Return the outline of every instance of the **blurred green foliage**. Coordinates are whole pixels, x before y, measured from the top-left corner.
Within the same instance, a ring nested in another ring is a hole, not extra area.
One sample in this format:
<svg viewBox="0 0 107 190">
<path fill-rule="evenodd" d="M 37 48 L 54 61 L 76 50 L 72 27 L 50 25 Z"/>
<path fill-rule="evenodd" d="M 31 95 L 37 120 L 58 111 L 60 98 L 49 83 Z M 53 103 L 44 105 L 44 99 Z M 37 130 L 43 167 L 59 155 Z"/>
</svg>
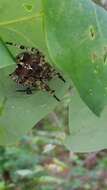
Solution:
<svg viewBox="0 0 107 190">
<path fill-rule="evenodd" d="M 22 138 L 16 145 L 12 146 L 5 147 L 1 146 L 0 149 L 0 190 L 62 190 L 96 190 L 100 189 L 102 190 L 106 190 L 107 179 L 107 161 L 106 154 L 107 156 L 107 151 L 96 152 L 88 154 L 77 154 L 67 150 L 62 144 L 66 134 L 68 125 L 67 120 L 68 122 L 67 115 L 68 109 L 66 102 L 63 106 L 59 107 L 36 125 L 31 131 Z"/>
</svg>

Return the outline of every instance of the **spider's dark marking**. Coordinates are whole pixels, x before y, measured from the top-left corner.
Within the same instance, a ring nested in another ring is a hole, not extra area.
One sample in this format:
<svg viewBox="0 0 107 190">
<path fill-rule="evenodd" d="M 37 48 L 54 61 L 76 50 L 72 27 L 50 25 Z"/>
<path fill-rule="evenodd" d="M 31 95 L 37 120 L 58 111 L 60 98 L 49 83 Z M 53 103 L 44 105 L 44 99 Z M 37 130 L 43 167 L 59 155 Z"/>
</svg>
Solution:
<svg viewBox="0 0 107 190">
<path fill-rule="evenodd" d="M 6 42 L 7 45 L 13 45 L 13 43 L 11 42 Z"/>
<path fill-rule="evenodd" d="M 32 52 L 36 51 L 34 52 L 38 52 L 38 49 L 37 49 L 33 47 L 31 49 Z"/>
<path fill-rule="evenodd" d="M 56 76 L 64 82 L 65 82 L 65 80 L 62 75 L 58 72 L 47 62 L 46 63 L 45 57 L 37 48 L 31 47 L 33 48 L 26 47 L 23 45 L 18 45 L 14 43 L 10 42 L 6 42 L 7 46 L 8 45 L 14 46 L 23 50 L 24 50 L 23 52 L 18 54 L 16 57 L 17 66 L 15 70 L 10 75 L 13 80 L 17 82 L 16 83 L 26 87 L 26 90 L 20 90 L 22 91 L 26 91 L 27 94 L 32 94 L 32 88 L 38 89 L 44 91 L 46 91 L 58 101 L 60 101 L 60 99 L 56 96 L 55 91 L 56 90 L 51 89 L 47 83 L 54 77 Z"/>
<path fill-rule="evenodd" d="M 22 45 L 21 44 L 20 49 L 24 49 L 24 46 Z"/>
</svg>

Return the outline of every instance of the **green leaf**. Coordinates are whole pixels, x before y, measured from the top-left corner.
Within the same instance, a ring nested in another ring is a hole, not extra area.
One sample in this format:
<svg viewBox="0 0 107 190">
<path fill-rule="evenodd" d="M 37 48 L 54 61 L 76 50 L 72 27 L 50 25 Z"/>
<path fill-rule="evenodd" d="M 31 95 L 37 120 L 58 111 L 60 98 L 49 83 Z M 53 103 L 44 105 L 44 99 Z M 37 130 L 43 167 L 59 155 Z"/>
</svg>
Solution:
<svg viewBox="0 0 107 190">
<path fill-rule="evenodd" d="M 80 98 L 78 93 L 75 91 L 73 94 L 71 104 L 70 102 L 69 109 L 69 121 L 70 135 L 66 137 L 66 139 L 64 143 L 67 147 L 69 149 L 73 151 L 74 152 L 91 152 L 96 151 L 107 148 L 107 105 L 105 108 L 100 118 L 99 118 L 93 114 L 85 104 Z"/>
<path fill-rule="evenodd" d="M 11 65 L 15 64 L 13 59 L 12 58 L 10 53 L 1 39 L 0 40 L 0 69 L 2 69 Z"/>
<path fill-rule="evenodd" d="M 4 46 L 1 41 L 0 46 L 0 145 L 10 144 L 16 142 L 19 138 L 39 121 L 55 108 L 59 103 L 52 97 L 48 95 L 48 93 L 37 91 L 33 92 L 33 94 L 29 96 L 22 92 L 16 92 L 17 87 L 15 82 L 10 79 L 9 74 L 12 73 L 16 66 L 12 56 L 15 57 L 20 51 L 13 47 L 9 47 L 10 54 L 5 46 Z M 43 30 L 42 23 L 42 19 L 41 4 L 39 0 L 31 0 L 29 3 L 29 0 L 20 1 L 14 0 L 11 5 L 10 0 L 0 0 L 0 37 L 5 41 L 10 41 L 31 47 L 37 47 L 42 50 L 49 60 L 49 56 L 46 48 Z M 68 83 L 65 84 L 57 78 L 50 82 L 50 87 L 55 90 L 58 97 L 62 99 L 68 88 Z"/>
<path fill-rule="evenodd" d="M 45 34 L 47 42 L 48 49 L 50 53 L 52 59 L 56 65 L 69 75 L 69 76 L 73 81 L 83 100 L 96 115 L 100 115 L 102 110 L 107 103 L 107 29 L 105 26 L 107 22 L 107 13 L 103 8 L 99 7 L 90 0 L 58 0 L 43 0 L 44 10 L 45 13 L 44 18 Z"/>
</svg>

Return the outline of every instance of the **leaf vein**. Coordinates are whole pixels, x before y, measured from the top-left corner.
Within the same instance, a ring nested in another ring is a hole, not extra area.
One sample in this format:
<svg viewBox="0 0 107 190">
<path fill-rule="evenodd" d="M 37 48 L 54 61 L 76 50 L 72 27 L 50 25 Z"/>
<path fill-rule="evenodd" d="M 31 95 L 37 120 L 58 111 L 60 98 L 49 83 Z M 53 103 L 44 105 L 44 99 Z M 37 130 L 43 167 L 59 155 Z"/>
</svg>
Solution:
<svg viewBox="0 0 107 190">
<path fill-rule="evenodd" d="M 0 22 L 0 26 L 4 26 L 17 23 L 20 22 L 27 21 L 25 20 L 30 20 L 36 18 L 34 19 L 39 18 L 41 18 L 43 15 L 43 13 L 39 13 L 38 15 L 34 15 L 27 17 L 23 17 L 19 19 L 9 20 L 11 21 Z"/>
</svg>

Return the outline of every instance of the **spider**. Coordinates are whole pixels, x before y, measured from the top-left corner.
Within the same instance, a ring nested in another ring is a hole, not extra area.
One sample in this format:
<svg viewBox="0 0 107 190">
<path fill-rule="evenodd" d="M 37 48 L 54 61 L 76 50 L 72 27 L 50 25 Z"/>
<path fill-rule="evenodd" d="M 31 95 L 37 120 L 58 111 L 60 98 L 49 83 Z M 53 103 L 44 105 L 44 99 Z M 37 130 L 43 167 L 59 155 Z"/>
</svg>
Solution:
<svg viewBox="0 0 107 190">
<path fill-rule="evenodd" d="M 60 101 L 60 99 L 56 96 L 55 91 L 49 87 L 48 82 L 49 81 L 54 77 L 56 76 L 64 82 L 65 82 L 65 80 L 62 75 L 58 72 L 45 60 L 45 56 L 42 53 L 42 52 L 37 49 L 33 47 L 31 48 L 23 46 L 25 45 L 20 45 L 10 42 L 6 42 L 7 45 L 13 46 L 22 50 L 23 50 L 23 52 L 18 54 L 15 59 L 17 64 L 16 68 L 10 75 L 13 81 L 14 80 L 19 86 L 19 84 L 25 87 L 25 90 L 17 90 L 20 91 L 24 91 L 28 94 L 32 94 L 33 87 L 35 89 L 46 91 L 58 101 Z"/>
</svg>

